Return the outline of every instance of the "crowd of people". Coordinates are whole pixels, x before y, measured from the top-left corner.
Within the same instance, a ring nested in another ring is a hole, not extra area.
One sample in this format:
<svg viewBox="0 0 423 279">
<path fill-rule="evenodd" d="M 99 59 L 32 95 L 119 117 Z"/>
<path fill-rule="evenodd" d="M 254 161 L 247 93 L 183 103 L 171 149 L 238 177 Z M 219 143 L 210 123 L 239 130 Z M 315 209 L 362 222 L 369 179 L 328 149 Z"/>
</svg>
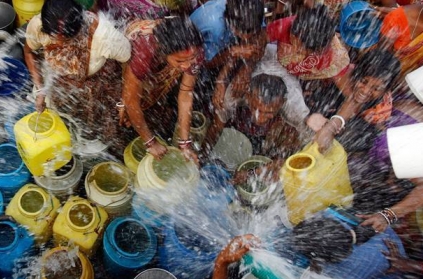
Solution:
<svg viewBox="0 0 423 279">
<path fill-rule="evenodd" d="M 225 127 L 233 127 L 247 136 L 253 145 L 253 154 L 270 157 L 273 161 L 258 171 L 267 172 L 269 180 L 277 180 L 278 171 L 289 156 L 297 152 L 310 141 L 316 142 L 322 155 L 330 148 L 336 138 L 347 151 L 351 182 L 354 192 L 354 208 L 363 221 L 361 225 L 379 234 L 390 229 L 390 225 L 405 219 L 423 205 L 423 178 L 403 180 L 394 177 L 386 142 L 386 128 L 423 122 L 423 106 L 406 86 L 405 76 L 423 65 L 423 4 L 371 3 L 375 17 L 382 22 L 379 41 L 370 47 L 359 49 L 348 46 L 338 31 L 340 8 L 346 1 L 299 1 L 229 0 L 213 0 L 169 5 L 142 0 L 120 1 L 98 1 L 88 10 L 76 0 L 46 0 L 41 12 L 30 21 L 26 29 L 25 60 L 34 82 L 35 108 L 41 113 L 47 105 L 72 116 L 83 129 L 82 137 L 88 140 L 97 139 L 108 145 L 111 153 L 120 161 L 127 144 L 137 136 L 141 137 L 148 152 L 159 160 L 167 153 L 166 140 L 172 137 L 175 126 L 179 126 L 177 143 L 185 158 L 201 165 L 208 162 L 210 153 Z M 236 237 L 219 255 L 216 261 L 214 278 L 228 278 L 228 265 L 237 261 L 259 240 L 253 235 Z M 401 274 L 423 275 L 423 260 L 407 258 L 398 241 L 386 241 L 391 271 Z M 211 121 L 200 151 L 194 149 L 190 135 L 191 114 L 194 109 L 201 112 Z M 265 6 L 274 3 L 274 17 L 265 17 Z M 239 172 L 233 175 L 238 182 L 246 179 L 245 173 Z M 348 256 L 338 252 L 338 258 L 331 262 L 339 262 Z M 318 262 L 319 256 L 310 251 L 310 258 Z M 314 224 L 311 220 L 296 232 Z M 318 244 L 306 239 L 307 246 Z M 321 256 L 323 262 L 329 258 Z"/>
</svg>

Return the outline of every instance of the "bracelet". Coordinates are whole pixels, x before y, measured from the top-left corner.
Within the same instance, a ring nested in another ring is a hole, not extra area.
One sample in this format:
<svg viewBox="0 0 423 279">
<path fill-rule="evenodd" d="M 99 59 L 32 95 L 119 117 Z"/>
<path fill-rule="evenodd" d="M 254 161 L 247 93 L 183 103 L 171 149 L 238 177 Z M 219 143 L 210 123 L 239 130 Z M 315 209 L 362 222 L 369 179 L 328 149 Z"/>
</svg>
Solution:
<svg viewBox="0 0 423 279">
<path fill-rule="evenodd" d="M 185 148 L 190 147 L 190 146 L 192 142 L 192 140 L 190 139 L 186 140 L 178 140 L 178 145 L 180 149 L 184 149 Z"/>
<path fill-rule="evenodd" d="M 147 148 L 150 148 L 155 142 L 156 140 L 154 135 L 153 137 L 146 141 L 144 144 Z"/>
<path fill-rule="evenodd" d="M 382 211 L 388 213 L 388 216 L 389 214 L 391 218 L 391 222 L 394 223 L 398 221 L 398 218 L 396 214 L 393 210 L 389 208 L 386 208 Z"/>
<path fill-rule="evenodd" d="M 336 135 L 340 133 L 342 129 L 340 128 L 338 128 L 338 126 L 335 122 L 331 121 L 327 121 L 325 125 L 329 124 L 332 126 L 330 127 L 335 128 L 330 131 L 335 135 Z M 329 123 L 333 123 L 331 124 Z"/>
<path fill-rule="evenodd" d="M 377 213 L 381 215 L 382 215 L 386 221 L 389 226 L 391 224 L 391 222 L 388 216 L 382 211 L 381 211 Z"/>
<path fill-rule="evenodd" d="M 344 127 L 345 128 L 346 123 L 344 118 L 342 116 L 338 115 L 333 115 L 330 119 L 330 120 L 335 119 L 339 119 L 341 122 L 341 129 L 340 127 L 341 131 Z"/>
<path fill-rule="evenodd" d="M 225 84 L 228 82 L 225 80 L 216 80 L 215 83 L 218 84 Z"/>
</svg>

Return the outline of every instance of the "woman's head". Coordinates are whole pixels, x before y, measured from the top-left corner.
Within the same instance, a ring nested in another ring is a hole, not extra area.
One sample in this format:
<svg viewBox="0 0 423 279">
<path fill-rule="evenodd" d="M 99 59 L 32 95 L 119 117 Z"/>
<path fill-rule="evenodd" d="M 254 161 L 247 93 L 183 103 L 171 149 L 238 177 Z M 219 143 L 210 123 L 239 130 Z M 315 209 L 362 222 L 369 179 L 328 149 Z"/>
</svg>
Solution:
<svg viewBox="0 0 423 279">
<path fill-rule="evenodd" d="M 317 215 L 298 224 L 293 230 L 292 243 L 295 250 L 312 260 L 323 263 L 336 263 L 341 261 L 350 255 L 352 251 L 353 239 L 352 232 L 343 226 L 341 223 L 330 218 L 326 218 L 320 215 Z"/>
<path fill-rule="evenodd" d="M 78 33 L 81 28 L 83 24 L 83 7 L 79 4 L 73 0 L 46 0 L 42 8 L 41 12 L 42 28 L 42 32 L 43 32 L 49 35 L 62 35 L 68 38 L 74 37 Z"/>
<path fill-rule="evenodd" d="M 228 24 L 234 33 L 242 37 L 249 36 L 256 34 L 261 30 L 263 22 L 264 14 L 264 5 L 262 0 L 227 0 L 225 12 L 225 17 Z"/>
<path fill-rule="evenodd" d="M 195 61 L 197 57 L 202 51 L 203 40 L 201 35 L 197 29 L 189 19 L 190 18 L 175 17 L 170 18 L 165 18 L 154 28 L 153 33 L 158 43 L 158 50 L 160 54 L 166 57 L 168 62 L 171 66 L 185 70 L 189 68 Z"/>
<path fill-rule="evenodd" d="M 355 84 L 354 89 L 354 96 L 357 102 L 364 103 L 379 98 L 393 87 L 395 81 L 400 71 L 400 62 L 393 54 L 385 50 L 376 49 L 365 53 L 358 61 L 352 73 L 352 79 Z"/>
<path fill-rule="evenodd" d="M 309 50 L 314 51 L 318 51 L 322 50 L 328 46 L 332 40 L 335 35 L 335 29 L 336 25 L 333 19 L 329 16 L 327 8 L 323 5 L 319 5 L 319 6 L 312 8 L 301 9 L 293 22 L 291 29 L 291 34 L 300 40 L 303 47 Z"/>
<path fill-rule="evenodd" d="M 256 76 L 251 79 L 251 90 L 247 96 L 247 101 L 254 118 L 254 122 L 257 124 L 263 124 L 273 119 L 280 111 L 286 99 L 287 88 L 281 77 L 270 75 L 265 74 L 261 74 Z"/>
</svg>

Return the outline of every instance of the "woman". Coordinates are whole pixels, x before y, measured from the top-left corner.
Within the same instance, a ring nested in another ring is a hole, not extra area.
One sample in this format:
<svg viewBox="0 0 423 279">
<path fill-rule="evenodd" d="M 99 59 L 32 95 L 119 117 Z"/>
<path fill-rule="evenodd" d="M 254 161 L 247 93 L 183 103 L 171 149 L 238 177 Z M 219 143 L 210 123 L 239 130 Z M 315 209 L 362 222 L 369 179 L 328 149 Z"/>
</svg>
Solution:
<svg viewBox="0 0 423 279">
<path fill-rule="evenodd" d="M 330 147 L 335 136 L 341 133 L 346 126 L 348 128 L 340 139 L 341 142 L 348 151 L 362 151 L 370 148 L 375 135 L 378 129 L 384 128 L 384 123 L 391 117 L 392 109 L 392 88 L 400 69 L 400 63 L 390 52 L 383 50 L 373 50 L 364 54 L 351 73 L 350 82 L 353 85 L 344 90 L 345 99 L 338 111 L 315 135 L 315 141 L 318 143 L 320 152 L 324 152 Z M 350 121 L 347 126 L 347 121 Z"/>
<path fill-rule="evenodd" d="M 88 11 L 84 11 L 81 5 L 71 0 L 46 0 L 42 8 L 41 14 L 36 16 L 29 22 L 26 33 L 25 58 L 36 89 L 36 109 L 40 112 L 44 111 L 46 95 L 51 98 L 52 105 L 60 111 L 73 117 L 83 129 L 82 137 L 89 140 L 99 139 L 106 144 L 110 144 L 115 155 L 121 156 L 126 143 L 123 137 L 123 131 L 119 128 L 115 106 L 120 99 L 121 83 L 121 67 L 119 63 L 126 62 L 130 57 L 130 44 L 123 34 L 114 28 L 113 24 L 103 15 L 98 16 Z M 43 63 L 35 52 L 41 50 L 45 63 Z M 45 69 L 40 66 L 43 64 L 47 65 Z"/>
<path fill-rule="evenodd" d="M 385 38 L 384 43 L 388 44 L 388 47 L 392 47 L 401 62 L 401 76 L 403 76 L 415 69 L 423 65 L 423 5 L 419 3 L 420 4 L 407 5 L 396 9 L 387 14 L 383 21 L 381 29 L 381 35 Z"/>
<path fill-rule="evenodd" d="M 330 17 L 325 6 L 319 6 L 312 8 L 300 9 L 298 15 L 285 18 L 275 21 L 268 25 L 267 30 L 268 40 L 271 42 L 276 41 L 278 45 L 278 59 L 282 65 L 287 69 L 290 74 L 294 75 L 303 80 L 317 80 L 333 78 L 343 75 L 346 71 L 350 62 L 347 51 L 341 44 L 335 34 L 335 23 Z"/>
<path fill-rule="evenodd" d="M 123 87 L 122 96 L 124 105 L 131 124 L 142 138 L 147 149 L 156 159 L 160 159 L 167 151 L 166 147 L 158 142 L 155 136 L 159 135 L 166 139 L 171 137 L 176 117 L 173 107 L 177 108 L 177 118 L 179 126 L 179 147 L 186 158 L 197 159 L 196 154 L 192 151 L 189 132 L 193 99 L 193 90 L 198 72 L 204 58 L 202 46 L 203 42 L 200 34 L 188 19 L 174 17 L 156 21 L 144 20 L 135 20 L 129 24 L 126 33 L 132 44 L 132 58 L 125 70 L 124 75 L 125 82 Z M 172 106 L 172 89 L 180 83 L 177 98 L 177 105 Z"/>
</svg>

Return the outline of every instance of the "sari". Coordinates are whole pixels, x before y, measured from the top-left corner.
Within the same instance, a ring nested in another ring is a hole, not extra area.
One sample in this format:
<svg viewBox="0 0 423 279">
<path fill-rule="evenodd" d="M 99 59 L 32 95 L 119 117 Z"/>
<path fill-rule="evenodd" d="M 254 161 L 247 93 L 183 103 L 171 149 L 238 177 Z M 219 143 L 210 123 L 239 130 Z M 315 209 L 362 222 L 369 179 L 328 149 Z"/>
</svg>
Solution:
<svg viewBox="0 0 423 279">
<path fill-rule="evenodd" d="M 56 74 L 52 84 L 55 91 L 51 96 L 52 105 L 61 112 L 70 115 L 83 129 L 82 137 L 89 140 L 98 138 L 104 143 L 110 143 L 112 148 L 121 149 L 127 144 L 121 136 L 122 134 L 117 121 L 118 117 L 118 113 L 115 107 L 116 103 L 120 101 L 121 83 L 121 78 L 122 72 L 121 67 L 117 61 L 108 59 L 101 69 L 92 75 L 88 75 L 90 56 L 90 52 L 93 35 L 98 25 L 98 20 L 97 16 L 90 12 L 86 12 L 85 23 L 79 32 L 76 36 L 63 42 L 54 41 L 44 48 L 44 56 L 46 61 L 49 66 Z"/>
<path fill-rule="evenodd" d="M 278 49 L 277 53 L 278 59 L 282 66 L 286 68 L 289 73 L 303 80 L 318 80 L 331 78 L 342 75 L 347 71 L 350 60 L 347 51 L 338 38 L 335 35 L 330 43 L 324 50 L 317 52 L 307 52 L 300 46 L 293 45 L 290 39 L 291 32 L 290 32 L 295 16 L 290 17 L 281 19 L 269 24 L 267 31 L 270 41 L 277 41 Z"/>
<path fill-rule="evenodd" d="M 423 65 L 423 32 L 413 40 L 406 46 L 398 51 L 396 54 L 401 63 L 401 77 L 404 78 L 406 74 L 407 74 Z"/>
</svg>

